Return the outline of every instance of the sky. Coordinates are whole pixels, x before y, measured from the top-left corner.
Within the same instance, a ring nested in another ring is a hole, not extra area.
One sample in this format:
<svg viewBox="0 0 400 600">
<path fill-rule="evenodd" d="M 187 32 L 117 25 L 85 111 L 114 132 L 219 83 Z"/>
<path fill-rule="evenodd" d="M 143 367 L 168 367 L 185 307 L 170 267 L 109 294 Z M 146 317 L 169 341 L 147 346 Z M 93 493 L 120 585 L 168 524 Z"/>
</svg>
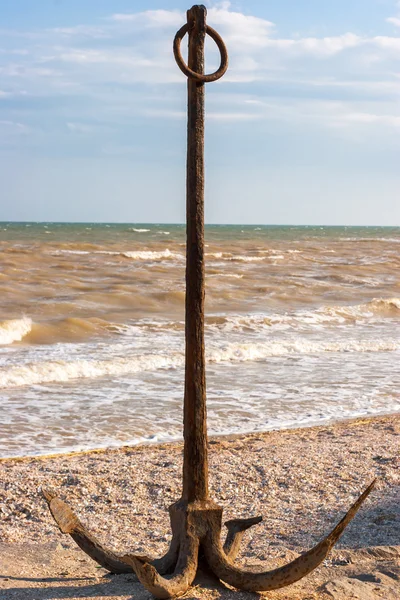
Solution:
<svg viewBox="0 0 400 600">
<path fill-rule="evenodd" d="M 229 51 L 230 67 L 223 79 L 206 85 L 206 222 L 251 224 L 400 225 L 400 2 L 392 0 L 236 0 L 207 3 L 207 22 L 222 35 Z M 157 222 L 185 222 L 186 80 L 174 61 L 171 45 L 176 31 L 184 24 L 190 3 L 179 0 L 12 0 L 0 0 L 0 221 Z M 212 39 L 206 42 L 206 71 L 217 69 L 220 57 Z"/>
</svg>

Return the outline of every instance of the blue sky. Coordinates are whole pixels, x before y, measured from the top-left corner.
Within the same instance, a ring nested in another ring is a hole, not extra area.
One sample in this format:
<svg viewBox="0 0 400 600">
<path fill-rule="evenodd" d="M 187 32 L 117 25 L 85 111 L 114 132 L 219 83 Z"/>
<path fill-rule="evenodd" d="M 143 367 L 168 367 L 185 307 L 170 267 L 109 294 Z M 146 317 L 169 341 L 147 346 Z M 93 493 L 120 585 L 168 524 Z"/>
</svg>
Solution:
<svg viewBox="0 0 400 600">
<path fill-rule="evenodd" d="M 210 223 L 255 223 L 400 225 L 400 2 L 389 0 L 305 1 L 301 0 L 208 2 L 208 23 L 219 31 L 225 39 L 230 57 L 230 69 L 221 81 L 207 85 L 206 176 L 206 220 Z M 183 222 L 185 218 L 186 80 L 173 61 L 172 40 L 191 4 L 178 0 L 140 1 L 116 0 L 15 0 L 0 3 L 0 169 L 1 187 L 0 220 L 112 221 L 129 222 Z M 212 42 L 206 44 L 207 71 L 215 69 L 219 59 Z"/>
</svg>

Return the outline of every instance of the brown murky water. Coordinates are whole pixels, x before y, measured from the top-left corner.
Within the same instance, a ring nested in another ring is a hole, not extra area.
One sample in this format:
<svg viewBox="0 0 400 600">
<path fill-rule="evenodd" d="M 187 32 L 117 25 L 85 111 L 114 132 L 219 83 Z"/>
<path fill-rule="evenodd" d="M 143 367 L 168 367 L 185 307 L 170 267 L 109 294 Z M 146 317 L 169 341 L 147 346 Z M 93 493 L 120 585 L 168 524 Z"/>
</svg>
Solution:
<svg viewBox="0 0 400 600">
<path fill-rule="evenodd" d="M 0 224 L 0 403 L 0 455 L 32 454 L 141 441 L 174 439 L 181 435 L 184 346 L 184 307 L 185 227 L 168 225 L 4 224 Z M 209 428 L 216 433 L 262 430 L 400 410 L 398 362 L 400 343 L 400 228 L 353 228 L 209 226 L 206 231 L 207 288 L 206 293 L 206 327 Z"/>
</svg>

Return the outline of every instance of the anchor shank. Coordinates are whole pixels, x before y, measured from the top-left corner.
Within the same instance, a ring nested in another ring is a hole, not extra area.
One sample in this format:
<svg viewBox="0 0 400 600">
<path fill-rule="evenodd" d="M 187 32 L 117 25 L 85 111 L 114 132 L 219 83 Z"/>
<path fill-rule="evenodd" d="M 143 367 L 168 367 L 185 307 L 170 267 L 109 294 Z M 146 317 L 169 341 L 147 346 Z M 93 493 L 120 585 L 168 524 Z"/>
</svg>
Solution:
<svg viewBox="0 0 400 600">
<path fill-rule="evenodd" d="M 205 93 L 204 84 L 188 77 L 187 175 L 187 235 L 186 258 L 186 321 L 185 330 L 186 336 L 184 412 L 184 454 L 183 477 L 183 499 L 189 502 L 206 500 L 208 496 L 208 478 L 206 400 L 204 330 L 205 271 L 204 266 L 204 97 Z M 189 27 L 189 44 L 188 67 L 198 73 L 204 73 L 204 46 L 206 27 L 206 8 L 198 4 L 187 12 Z"/>
</svg>

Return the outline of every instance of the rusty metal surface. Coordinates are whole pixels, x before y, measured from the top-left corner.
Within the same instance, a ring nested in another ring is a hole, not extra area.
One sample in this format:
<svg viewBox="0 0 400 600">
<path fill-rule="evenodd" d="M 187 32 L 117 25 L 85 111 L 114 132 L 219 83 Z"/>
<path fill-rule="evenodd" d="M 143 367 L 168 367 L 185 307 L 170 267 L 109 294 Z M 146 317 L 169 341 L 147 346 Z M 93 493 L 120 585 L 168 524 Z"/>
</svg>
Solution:
<svg viewBox="0 0 400 600">
<path fill-rule="evenodd" d="M 190 30 L 190 25 L 189 22 L 180 28 L 175 37 L 173 47 L 174 55 L 178 66 L 185 75 L 189 78 L 202 83 L 207 83 L 216 81 L 224 75 L 228 68 L 228 55 L 226 47 L 222 38 L 213 28 L 207 25 L 205 31 L 216 43 L 220 52 L 221 57 L 220 66 L 214 73 L 206 75 L 198 71 L 191 65 L 189 59 L 189 65 L 186 65 L 182 56 L 180 48 L 182 39 Z"/>
<path fill-rule="evenodd" d="M 208 477 L 205 364 L 204 331 L 205 271 L 204 258 L 204 100 L 205 90 L 204 85 L 189 77 L 188 84 L 187 164 L 186 185 L 187 238 L 186 249 L 185 349 L 184 435 L 183 496 L 188 501 L 204 500 L 208 499 Z M 204 69 L 204 50 L 206 9 L 201 6 L 188 10 L 189 36 L 189 67 L 201 74 Z"/>
</svg>

